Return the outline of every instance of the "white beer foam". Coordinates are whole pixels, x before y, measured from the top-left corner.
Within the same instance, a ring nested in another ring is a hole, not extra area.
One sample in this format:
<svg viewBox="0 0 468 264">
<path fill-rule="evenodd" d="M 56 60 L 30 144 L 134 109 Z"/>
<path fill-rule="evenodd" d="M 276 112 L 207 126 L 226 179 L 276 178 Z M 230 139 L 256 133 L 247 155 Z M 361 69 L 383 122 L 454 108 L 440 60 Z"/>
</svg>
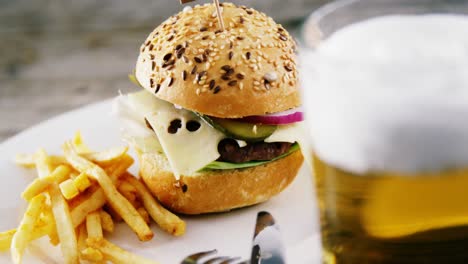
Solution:
<svg viewBox="0 0 468 264">
<path fill-rule="evenodd" d="M 389 16 L 372 19 L 343 28 L 321 43 L 316 51 L 302 54 L 302 75 L 304 94 L 304 104 L 307 110 L 309 126 L 315 153 L 326 162 L 341 168 L 358 173 L 373 171 L 388 171 L 401 172 L 432 171 L 456 167 L 468 167 L 468 16 L 435 15 Z"/>
</svg>

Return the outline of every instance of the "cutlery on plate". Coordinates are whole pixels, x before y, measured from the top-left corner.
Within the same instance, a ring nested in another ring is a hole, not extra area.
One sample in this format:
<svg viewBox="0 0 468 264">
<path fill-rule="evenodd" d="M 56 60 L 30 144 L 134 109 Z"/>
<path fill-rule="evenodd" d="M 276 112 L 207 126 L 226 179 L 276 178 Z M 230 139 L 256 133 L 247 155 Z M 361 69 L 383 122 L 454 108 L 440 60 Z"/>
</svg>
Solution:
<svg viewBox="0 0 468 264">
<path fill-rule="evenodd" d="M 285 251 L 279 228 L 270 212 L 262 211 L 257 214 L 257 216 L 253 239 L 253 244 L 251 250 L 251 260 L 240 261 L 241 257 L 214 256 L 217 254 L 217 249 L 208 251 L 195 253 L 185 258 L 181 263 L 182 264 L 242 264 L 285 264 Z"/>
<path fill-rule="evenodd" d="M 283 244 L 279 227 L 273 217 L 270 213 L 265 211 L 258 212 L 257 218 L 253 240 L 253 245 L 251 251 L 251 257 L 250 264 L 282 264 L 286 263 L 285 258 L 285 248 Z"/>
</svg>

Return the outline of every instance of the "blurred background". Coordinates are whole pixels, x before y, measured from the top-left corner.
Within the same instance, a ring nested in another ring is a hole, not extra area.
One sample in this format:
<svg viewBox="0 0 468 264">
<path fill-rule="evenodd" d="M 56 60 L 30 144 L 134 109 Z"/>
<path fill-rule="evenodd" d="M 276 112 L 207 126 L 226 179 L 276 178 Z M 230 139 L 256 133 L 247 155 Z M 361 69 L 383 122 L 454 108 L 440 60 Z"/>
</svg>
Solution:
<svg viewBox="0 0 468 264">
<path fill-rule="evenodd" d="M 132 72 L 138 53 L 139 46 L 153 28 L 169 17 L 183 8 L 177 0 L 0 0 L 0 142 L 28 127 L 54 116 L 81 106 L 116 96 L 119 90 L 125 92 L 137 89 L 128 80 L 127 75 Z M 305 18 L 315 9 L 327 1 L 323 0 L 246 0 L 233 2 L 253 7 L 268 14 L 281 23 L 297 36 Z M 196 1 L 187 5 L 203 4 L 211 1 Z"/>
</svg>

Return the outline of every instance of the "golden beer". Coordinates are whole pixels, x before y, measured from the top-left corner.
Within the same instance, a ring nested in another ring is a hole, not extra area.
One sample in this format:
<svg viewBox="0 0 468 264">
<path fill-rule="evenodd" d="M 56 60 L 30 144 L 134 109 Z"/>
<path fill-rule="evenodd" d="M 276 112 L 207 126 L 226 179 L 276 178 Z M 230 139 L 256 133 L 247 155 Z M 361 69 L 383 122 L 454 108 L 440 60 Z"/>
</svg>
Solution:
<svg viewBox="0 0 468 264">
<path fill-rule="evenodd" d="M 318 10 L 311 16 L 309 26 L 316 26 L 320 43 L 309 43 L 311 50 L 303 50 L 302 68 L 303 96 L 312 148 L 312 159 L 320 216 L 323 262 L 327 264 L 449 264 L 468 263 L 468 5 L 453 5 L 450 1 L 412 0 L 337 0 Z"/>
<path fill-rule="evenodd" d="M 403 263 L 468 263 L 468 170 L 449 170 L 440 172 L 415 174 L 383 173 L 372 173 L 365 175 L 357 175 L 332 166 L 314 156 L 315 179 L 321 218 L 321 227 L 324 256 L 323 263 Z"/>
</svg>

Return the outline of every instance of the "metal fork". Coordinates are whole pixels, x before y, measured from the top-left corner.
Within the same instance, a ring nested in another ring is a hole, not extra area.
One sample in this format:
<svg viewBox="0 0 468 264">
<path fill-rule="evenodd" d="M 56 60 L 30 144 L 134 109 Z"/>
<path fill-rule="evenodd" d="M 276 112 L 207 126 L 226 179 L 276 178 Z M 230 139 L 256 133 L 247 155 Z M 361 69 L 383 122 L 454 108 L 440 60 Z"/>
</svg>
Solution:
<svg viewBox="0 0 468 264">
<path fill-rule="evenodd" d="M 208 251 L 193 254 L 185 258 L 181 263 L 182 264 L 237 264 L 249 264 L 250 262 L 246 260 L 247 261 L 240 261 L 241 258 L 239 257 L 217 256 L 213 256 L 218 253 L 216 249 Z M 208 256 L 213 255 L 212 258 Z"/>
</svg>

